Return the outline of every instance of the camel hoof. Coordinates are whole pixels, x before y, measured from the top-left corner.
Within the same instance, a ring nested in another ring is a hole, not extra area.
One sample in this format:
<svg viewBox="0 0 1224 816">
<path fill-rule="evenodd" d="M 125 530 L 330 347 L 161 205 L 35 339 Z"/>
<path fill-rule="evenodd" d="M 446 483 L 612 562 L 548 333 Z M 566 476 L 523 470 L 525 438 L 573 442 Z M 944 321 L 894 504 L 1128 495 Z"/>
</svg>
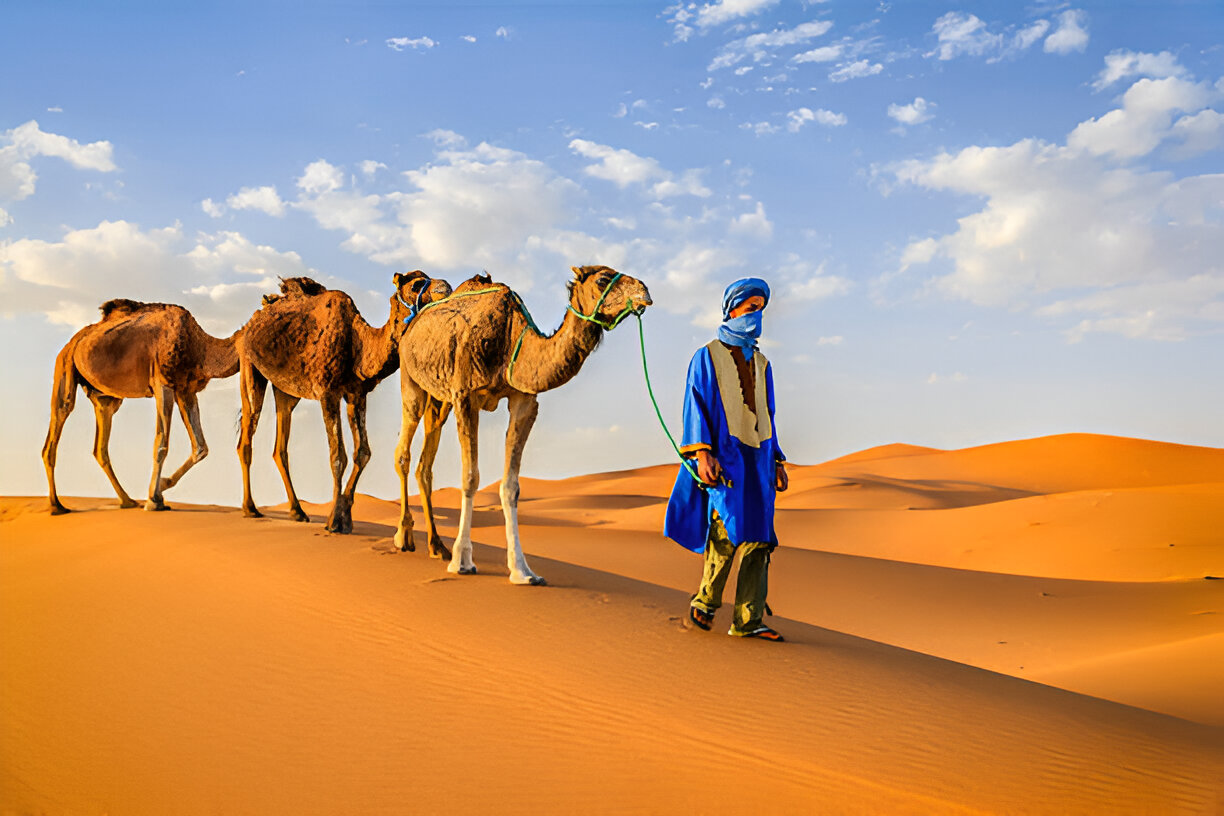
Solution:
<svg viewBox="0 0 1224 816">
<path fill-rule="evenodd" d="M 516 585 L 539 586 L 546 586 L 547 582 L 543 577 L 536 575 L 513 576 L 513 574 L 510 579 L 512 583 Z"/>
<path fill-rule="evenodd" d="M 251 518 L 262 518 L 263 514 L 255 507 L 243 507 L 243 513 L 244 517 Z"/>
<path fill-rule="evenodd" d="M 60 504 L 58 505 L 51 505 L 49 509 L 50 515 L 61 515 L 73 512 L 68 508 Z"/>
<path fill-rule="evenodd" d="M 452 563 L 448 565 L 447 570 L 449 573 L 463 575 L 477 574 L 477 569 L 474 564 L 470 566 L 457 565 L 452 562 Z"/>
<path fill-rule="evenodd" d="M 151 499 L 145 502 L 144 509 L 147 511 L 154 512 L 167 511 L 171 509 L 170 507 L 163 502 L 157 502 Z"/>
<path fill-rule="evenodd" d="M 395 533 L 394 540 L 394 544 L 397 550 L 401 552 L 415 552 L 415 545 L 412 538 L 411 531 L 406 531 L 400 530 Z"/>
<path fill-rule="evenodd" d="M 299 507 L 290 510 L 289 516 L 290 520 L 297 522 L 309 522 L 310 520 L 309 516 Z"/>
<path fill-rule="evenodd" d="M 444 545 L 440 542 L 431 542 L 429 546 L 429 554 L 431 558 L 446 559 L 450 559 L 452 555 L 451 551 Z"/>
<path fill-rule="evenodd" d="M 121 500 L 119 505 L 120 509 L 132 509 L 140 506 L 138 502 L 129 498 Z"/>
</svg>

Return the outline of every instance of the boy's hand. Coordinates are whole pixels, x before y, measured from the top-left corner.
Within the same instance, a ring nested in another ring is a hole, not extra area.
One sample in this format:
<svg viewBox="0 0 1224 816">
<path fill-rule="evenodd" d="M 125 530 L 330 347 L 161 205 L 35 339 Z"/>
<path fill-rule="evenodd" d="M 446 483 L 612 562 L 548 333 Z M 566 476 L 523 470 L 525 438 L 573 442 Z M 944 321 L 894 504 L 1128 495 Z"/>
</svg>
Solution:
<svg viewBox="0 0 1224 816">
<path fill-rule="evenodd" d="M 775 477 L 776 481 L 776 488 L 778 492 L 783 492 L 787 490 L 789 482 L 784 463 L 780 461 L 776 463 Z"/>
<path fill-rule="evenodd" d="M 717 459 L 707 450 L 700 450 L 696 452 L 697 473 L 704 483 L 708 485 L 713 486 L 717 484 L 722 474 L 721 466 Z"/>
</svg>

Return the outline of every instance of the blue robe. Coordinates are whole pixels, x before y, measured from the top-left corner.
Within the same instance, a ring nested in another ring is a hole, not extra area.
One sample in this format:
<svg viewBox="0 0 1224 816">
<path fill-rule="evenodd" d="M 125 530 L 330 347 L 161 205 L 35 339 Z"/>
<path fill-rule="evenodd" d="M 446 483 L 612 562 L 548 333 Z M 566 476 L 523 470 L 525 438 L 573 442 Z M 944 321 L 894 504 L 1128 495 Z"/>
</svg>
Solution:
<svg viewBox="0 0 1224 816">
<path fill-rule="evenodd" d="M 704 346 L 694 354 L 689 366 L 683 412 L 684 419 L 681 449 L 684 453 L 707 446 L 722 468 L 726 482 L 703 490 L 684 466 L 680 469 L 669 500 L 665 520 L 664 534 L 689 550 L 700 553 L 706 545 L 712 511 L 717 511 L 733 544 L 738 545 L 748 541 L 777 543 L 773 522 L 776 491 L 776 462 L 786 459 L 778 446 L 774 414 L 774 391 L 771 366 L 764 358 L 764 395 L 769 417 L 770 434 L 756 448 L 732 435 L 710 348 Z M 733 386 L 736 406 L 743 402 L 737 382 Z"/>
</svg>

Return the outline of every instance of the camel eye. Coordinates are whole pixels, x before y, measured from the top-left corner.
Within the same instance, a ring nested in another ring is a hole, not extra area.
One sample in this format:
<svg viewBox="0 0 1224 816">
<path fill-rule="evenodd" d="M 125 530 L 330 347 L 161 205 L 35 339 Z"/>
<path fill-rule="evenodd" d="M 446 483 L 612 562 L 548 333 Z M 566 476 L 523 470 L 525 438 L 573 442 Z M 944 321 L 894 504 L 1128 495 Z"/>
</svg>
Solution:
<svg viewBox="0 0 1224 816">
<path fill-rule="evenodd" d="M 602 287 L 607 287 L 612 281 L 614 277 L 610 274 L 605 273 L 600 275 L 597 279 L 597 284 Z"/>
</svg>

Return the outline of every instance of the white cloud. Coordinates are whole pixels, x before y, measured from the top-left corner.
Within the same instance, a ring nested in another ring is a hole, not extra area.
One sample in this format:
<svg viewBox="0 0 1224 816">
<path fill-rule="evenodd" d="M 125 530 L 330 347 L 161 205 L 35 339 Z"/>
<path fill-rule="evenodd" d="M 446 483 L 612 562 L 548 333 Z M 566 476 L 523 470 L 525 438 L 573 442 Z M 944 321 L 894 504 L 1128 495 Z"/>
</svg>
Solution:
<svg viewBox="0 0 1224 816">
<path fill-rule="evenodd" d="M 473 35 L 464 35 L 460 37 L 464 41 L 469 43 L 473 43 L 477 42 L 477 37 Z"/>
<path fill-rule="evenodd" d="M 226 200 L 226 204 L 233 210 L 257 210 L 276 217 L 284 215 L 285 211 L 285 205 L 274 186 L 263 186 L 258 188 L 244 187 L 238 193 L 230 195 Z"/>
<path fill-rule="evenodd" d="M 766 215 L 763 204 L 757 201 L 753 212 L 741 214 L 732 220 L 729 226 L 730 233 L 748 236 L 761 240 L 767 240 L 772 237 L 773 226 Z"/>
<path fill-rule="evenodd" d="M 829 80 L 835 83 L 879 74 L 883 69 L 883 65 L 879 63 L 872 63 L 865 59 L 843 65 L 829 74 Z"/>
<path fill-rule="evenodd" d="M 467 143 L 465 137 L 451 130 L 445 129 L 436 129 L 424 134 L 425 138 L 432 140 L 436 146 L 447 148 L 460 148 L 465 147 Z"/>
<path fill-rule="evenodd" d="M 622 189 L 637 184 L 645 185 L 653 183 L 650 187 L 651 193 L 658 199 L 680 195 L 709 196 L 711 191 L 701 183 L 700 171 L 692 170 L 687 171 L 679 177 L 662 167 L 656 159 L 639 156 L 627 149 L 619 149 L 582 139 L 574 139 L 569 143 L 570 150 L 585 158 L 598 160 L 596 164 L 587 165 L 583 170 L 586 175 L 612 182 Z"/>
<path fill-rule="evenodd" d="M 933 385 L 938 384 L 957 384 L 965 382 L 969 379 L 967 375 L 959 371 L 949 375 L 940 375 L 936 373 L 931 373 L 926 380 L 927 384 Z"/>
<path fill-rule="evenodd" d="M 1175 55 L 1167 51 L 1156 54 L 1123 50 L 1117 50 L 1105 56 L 1105 67 L 1098 75 L 1093 84 L 1094 89 L 1100 90 L 1120 80 L 1136 76 L 1155 78 L 1179 77 L 1187 75 L 1186 69 L 1179 64 Z"/>
<path fill-rule="evenodd" d="M 1196 114 L 1184 116 L 1175 122 L 1171 130 L 1171 137 L 1183 140 L 1181 148 L 1176 151 L 1178 157 L 1188 157 L 1214 150 L 1224 145 L 1224 115 L 1212 109 L 1205 109 Z"/>
<path fill-rule="evenodd" d="M 97 306 L 112 297 L 123 296 L 149 301 L 175 302 L 188 307 L 210 331 L 228 333 L 239 327 L 259 305 L 260 293 L 273 289 L 277 276 L 316 275 L 296 254 L 257 245 L 233 231 L 200 236 L 193 242 L 185 239 L 178 225 L 145 231 L 133 223 L 103 221 L 95 228 L 68 231 L 60 242 L 24 239 L 0 245 L 0 268 L 6 272 L 0 280 L 0 301 L 10 313 L 42 313 L 49 321 L 77 327 L 97 320 Z"/>
<path fill-rule="evenodd" d="M 1095 330 L 1156 339 L 1176 339 L 1224 323 L 1224 174 L 1175 178 L 1172 173 L 1133 168 L 1125 163 L 1154 149 L 1164 138 L 1190 135 L 1169 124 L 1174 110 L 1193 110 L 1207 99 L 1208 87 L 1172 77 L 1140 80 L 1124 95 L 1122 108 L 1076 127 L 1063 146 L 1029 138 L 1004 147 L 969 147 L 955 153 L 901 163 L 892 169 L 896 179 L 922 188 L 983 197 L 982 209 L 961 217 L 952 233 L 911 242 L 901 253 L 900 271 L 929 264 L 937 272 L 928 284 L 935 292 L 981 305 L 1022 309 L 1055 321 L 1075 320 L 1071 340 Z M 1188 132 L 1201 122 L 1204 131 L 1213 132 L 1218 118 L 1200 113 L 1180 119 Z"/>
<path fill-rule="evenodd" d="M 713 109 L 723 109 L 727 106 L 725 102 L 721 97 L 715 96 L 706 101 L 707 106 Z"/>
<path fill-rule="evenodd" d="M 1075 51 L 1085 51 L 1089 40 L 1089 35 L 1086 28 L 1087 14 L 1083 10 L 1071 9 L 1058 14 L 1058 26 L 1052 34 L 1045 40 L 1044 51 L 1048 53 L 1065 54 Z"/>
<path fill-rule="evenodd" d="M 841 346 L 844 342 L 844 337 L 839 335 L 833 336 L 823 336 L 818 338 L 817 342 L 817 346 Z"/>
<path fill-rule="evenodd" d="M 1067 142 L 1069 147 L 1099 155 L 1109 154 L 1121 158 L 1132 158 L 1148 154 L 1170 135 L 1174 114 L 1178 112 L 1192 112 L 1200 110 L 1211 97 L 1210 88 L 1204 84 L 1196 84 L 1177 77 L 1170 77 L 1162 79 L 1140 79 L 1122 96 L 1122 107 L 1079 124 L 1069 136 Z"/>
<path fill-rule="evenodd" d="M 635 121 L 634 125 L 648 131 L 656 130 L 659 126 L 659 122 L 651 122 Z"/>
<path fill-rule="evenodd" d="M 383 170 L 388 169 L 386 164 L 373 160 L 365 160 L 360 162 L 359 167 L 363 175 L 370 177 L 374 176 L 380 168 Z"/>
<path fill-rule="evenodd" d="M 912 102 L 905 105 L 895 104 L 889 104 L 887 111 L 888 116 L 903 125 L 915 125 L 929 120 L 934 117 L 932 111 L 935 105 L 920 97 L 916 97 Z"/>
<path fill-rule="evenodd" d="M 843 49 L 841 45 L 822 46 L 821 47 L 804 52 L 792 57 L 791 62 L 797 64 L 813 62 L 827 62 L 834 61 L 841 57 Z"/>
<path fill-rule="evenodd" d="M 213 218 L 219 218 L 226 212 L 226 208 L 223 204 L 215 202 L 210 198 L 205 198 L 201 203 L 201 209 L 208 215 Z"/>
<path fill-rule="evenodd" d="M 825 109 L 819 109 L 813 111 L 805 106 L 787 113 L 788 121 L 787 129 L 791 132 L 797 132 L 808 122 L 814 122 L 829 127 L 843 126 L 848 122 L 845 114 L 835 113 Z"/>
<path fill-rule="evenodd" d="M 495 35 L 496 37 L 502 39 L 510 39 L 511 33 L 510 29 L 504 26 L 496 28 Z"/>
<path fill-rule="evenodd" d="M 767 135 L 777 133 L 780 129 L 779 127 L 766 121 L 754 123 L 746 122 L 740 125 L 741 129 L 752 131 L 757 136 Z"/>
<path fill-rule="evenodd" d="M 385 41 L 388 47 L 397 51 L 403 51 L 410 48 L 414 50 L 428 50 L 438 46 L 437 42 L 426 36 L 416 38 L 400 37 L 386 39 Z"/>
<path fill-rule="evenodd" d="M 804 43 L 823 35 L 834 25 L 828 21 L 809 21 L 788 29 L 776 29 L 769 32 L 753 34 L 727 43 L 709 65 L 708 70 L 713 71 L 733 66 L 750 57 L 756 62 L 767 61 L 777 49 Z"/>
<path fill-rule="evenodd" d="M 1034 45 L 1038 41 L 1046 34 L 1050 27 L 1050 23 L 1045 20 L 1039 20 L 1015 33 L 1011 43 L 1011 49 L 1017 51 L 1023 51 Z"/>
<path fill-rule="evenodd" d="M 623 118 L 627 116 L 628 110 L 627 106 L 623 103 L 619 103 L 618 107 L 613 114 L 613 118 Z"/>
<path fill-rule="evenodd" d="M 41 130 L 37 122 L 32 120 L 19 126 L 0 133 L 0 201 L 20 201 L 34 194 L 36 189 L 37 175 L 30 162 L 36 158 L 49 157 L 62 159 L 77 169 L 111 173 L 117 169 L 113 159 L 113 147 L 109 141 L 101 141 L 85 144 L 61 135 Z M 2 221 L 6 224 L 11 222 L 11 216 L 6 212 Z"/>
<path fill-rule="evenodd" d="M 931 29 L 937 38 L 938 45 L 934 51 L 928 53 L 927 56 L 935 56 L 940 60 L 946 61 L 961 55 L 978 56 L 999 50 L 1005 41 L 1002 35 L 989 32 L 986 23 L 975 15 L 963 12 L 948 12 L 936 20 Z"/>
<path fill-rule="evenodd" d="M 63 113 L 63 108 L 59 106 L 52 106 L 46 108 L 46 112 L 57 113 Z"/>
<path fill-rule="evenodd" d="M 753 16 L 777 4 L 780 0 L 717 0 L 713 3 L 707 3 L 696 9 L 693 19 L 698 28 L 705 29 L 724 24 L 744 17 Z"/>
<path fill-rule="evenodd" d="M 13 220 L 6 210 L 0 207 L 0 227 L 3 227 L 13 223 Z"/>
<path fill-rule="evenodd" d="M 307 194 L 318 194 L 331 192 L 340 188 L 344 185 L 344 175 L 341 170 L 323 159 L 319 159 L 306 167 L 302 175 L 297 180 L 297 186 Z"/>
</svg>

